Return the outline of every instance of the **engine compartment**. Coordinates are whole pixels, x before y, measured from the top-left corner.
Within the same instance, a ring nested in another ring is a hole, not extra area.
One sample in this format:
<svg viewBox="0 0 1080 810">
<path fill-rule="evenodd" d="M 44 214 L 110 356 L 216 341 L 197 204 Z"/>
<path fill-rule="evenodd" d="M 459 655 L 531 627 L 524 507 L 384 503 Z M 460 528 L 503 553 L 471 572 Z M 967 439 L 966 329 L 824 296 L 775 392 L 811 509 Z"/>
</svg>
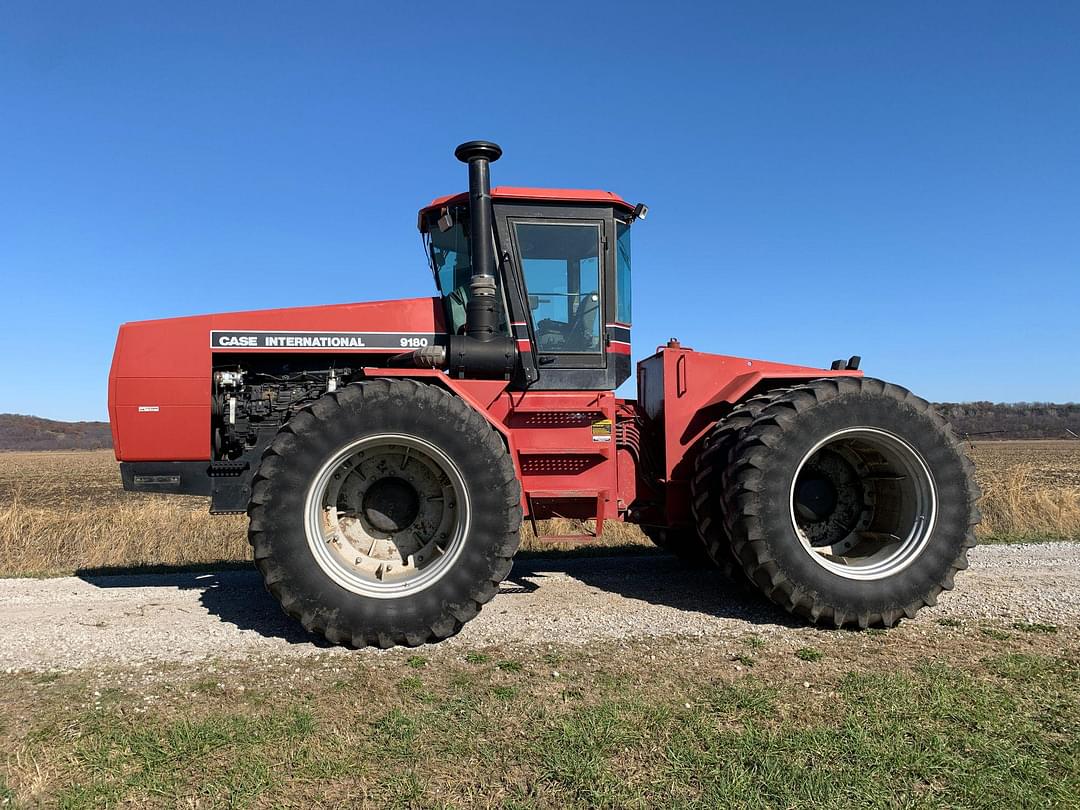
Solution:
<svg viewBox="0 0 1080 810">
<path fill-rule="evenodd" d="M 280 358 L 275 357 L 272 362 L 244 363 L 215 364 L 211 402 L 211 452 L 213 461 L 236 460 L 264 445 L 274 433 L 303 407 L 327 392 L 331 392 L 361 376 L 359 372 L 350 367 L 326 367 L 325 358 L 309 358 L 313 362 L 283 364 Z"/>
</svg>

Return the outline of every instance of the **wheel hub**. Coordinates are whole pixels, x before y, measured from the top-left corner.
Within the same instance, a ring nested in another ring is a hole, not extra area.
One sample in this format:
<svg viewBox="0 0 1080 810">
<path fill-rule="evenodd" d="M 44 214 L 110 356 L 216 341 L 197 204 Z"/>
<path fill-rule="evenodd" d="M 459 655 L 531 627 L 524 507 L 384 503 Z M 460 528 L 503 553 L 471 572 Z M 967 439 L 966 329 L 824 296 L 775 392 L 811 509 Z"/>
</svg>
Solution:
<svg viewBox="0 0 1080 810">
<path fill-rule="evenodd" d="M 835 509 L 838 498 L 836 488 L 829 479 L 814 475 L 807 475 L 798 482 L 796 492 L 796 504 L 800 516 L 808 521 L 821 521 L 827 519 Z"/>
<path fill-rule="evenodd" d="M 795 509 L 798 523 L 813 547 L 830 546 L 842 542 L 857 526 L 865 510 L 862 488 L 858 474 L 851 463 L 835 452 L 824 449 L 808 461 L 797 479 L 795 489 Z"/>
<path fill-rule="evenodd" d="M 408 482 L 396 476 L 378 479 L 365 491 L 363 498 L 363 514 L 371 525 L 378 530 L 391 533 L 402 531 L 412 525 L 420 510 L 419 496 L 415 488 Z"/>
</svg>

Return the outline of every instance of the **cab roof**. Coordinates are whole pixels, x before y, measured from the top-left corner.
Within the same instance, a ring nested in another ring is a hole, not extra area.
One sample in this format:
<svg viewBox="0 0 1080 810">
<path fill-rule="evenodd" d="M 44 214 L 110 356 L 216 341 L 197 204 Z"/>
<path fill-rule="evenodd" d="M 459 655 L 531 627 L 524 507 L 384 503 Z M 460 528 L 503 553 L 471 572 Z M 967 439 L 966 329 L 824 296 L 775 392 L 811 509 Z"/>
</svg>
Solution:
<svg viewBox="0 0 1080 810">
<path fill-rule="evenodd" d="M 500 201 L 532 200 L 546 202 L 587 203 L 601 203 L 633 212 L 634 207 L 618 195 L 611 192 L 600 190 L 558 189 L 499 186 L 492 189 L 493 200 Z M 455 194 L 438 197 L 421 210 L 422 214 L 450 204 L 466 204 L 468 200 L 468 191 Z"/>
</svg>

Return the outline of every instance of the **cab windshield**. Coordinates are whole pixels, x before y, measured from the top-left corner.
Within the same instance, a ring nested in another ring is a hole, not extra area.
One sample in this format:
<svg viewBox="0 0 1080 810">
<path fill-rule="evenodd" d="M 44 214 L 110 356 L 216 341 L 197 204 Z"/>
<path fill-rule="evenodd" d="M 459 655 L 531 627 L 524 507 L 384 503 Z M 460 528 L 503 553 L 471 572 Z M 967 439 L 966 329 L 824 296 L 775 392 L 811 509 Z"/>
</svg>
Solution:
<svg viewBox="0 0 1080 810">
<path fill-rule="evenodd" d="M 423 237 L 430 265 L 444 302 L 445 312 L 450 333 L 460 334 L 466 322 L 466 306 L 469 296 L 469 285 L 472 271 L 468 232 L 458 216 L 448 230 L 441 230 L 435 222 L 431 222 Z M 506 333 L 505 307 L 500 307 L 500 331 Z M 496 273 L 496 283 L 501 297 L 501 280 Z"/>
<path fill-rule="evenodd" d="M 465 305 L 467 301 L 468 284 L 471 274 L 471 263 L 468 237 L 462 224 L 456 223 L 444 232 L 436 226 L 424 235 L 430 264 L 433 271 L 438 288 L 444 299 L 450 332 L 456 334 L 465 322 Z"/>
</svg>

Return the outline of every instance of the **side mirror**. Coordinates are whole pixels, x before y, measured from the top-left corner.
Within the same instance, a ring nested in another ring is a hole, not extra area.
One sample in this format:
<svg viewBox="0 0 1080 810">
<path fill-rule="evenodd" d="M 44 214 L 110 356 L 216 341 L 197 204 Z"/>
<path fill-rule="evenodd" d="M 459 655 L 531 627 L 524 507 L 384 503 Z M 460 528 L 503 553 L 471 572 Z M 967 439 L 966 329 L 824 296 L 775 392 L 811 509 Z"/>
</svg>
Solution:
<svg viewBox="0 0 1080 810">
<path fill-rule="evenodd" d="M 448 208 L 443 208 L 437 221 L 437 225 L 440 231 L 445 233 L 453 227 L 453 219 Z"/>
<path fill-rule="evenodd" d="M 632 220 L 639 220 L 637 219 L 645 220 L 648 213 L 648 206 L 642 203 L 638 203 L 635 207 L 632 216 Z"/>
</svg>

